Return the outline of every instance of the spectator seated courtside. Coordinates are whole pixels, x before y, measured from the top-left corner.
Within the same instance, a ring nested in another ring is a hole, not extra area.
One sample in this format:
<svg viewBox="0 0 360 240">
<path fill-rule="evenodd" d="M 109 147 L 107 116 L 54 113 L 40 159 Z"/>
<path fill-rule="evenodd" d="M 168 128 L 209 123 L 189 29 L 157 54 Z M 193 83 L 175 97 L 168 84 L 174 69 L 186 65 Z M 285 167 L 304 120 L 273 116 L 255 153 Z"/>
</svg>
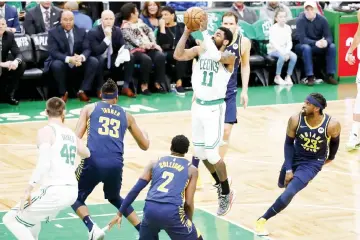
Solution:
<svg viewBox="0 0 360 240">
<path fill-rule="evenodd" d="M 99 63 L 95 57 L 90 56 L 91 51 L 85 29 L 81 29 L 74 26 L 74 14 L 70 11 L 66 10 L 62 12 L 61 19 L 61 25 L 51 29 L 48 33 L 48 42 L 49 56 L 44 65 L 44 71 L 46 72 L 50 71 L 57 84 L 58 92 L 64 101 L 66 102 L 68 98 L 68 90 L 67 86 L 70 82 L 74 87 L 79 89 L 77 95 L 81 101 L 87 102 L 91 99 L 86 94 L 92 90 L 93 82 L 98 71 Z"/>
</svg>

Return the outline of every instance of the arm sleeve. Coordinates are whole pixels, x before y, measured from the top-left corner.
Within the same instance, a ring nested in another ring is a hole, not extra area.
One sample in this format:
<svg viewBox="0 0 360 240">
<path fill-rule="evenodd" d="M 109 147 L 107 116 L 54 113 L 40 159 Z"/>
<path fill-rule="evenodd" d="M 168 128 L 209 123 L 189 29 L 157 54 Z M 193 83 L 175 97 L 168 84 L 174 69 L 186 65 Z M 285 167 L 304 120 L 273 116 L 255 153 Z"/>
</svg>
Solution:
<svg viewBox="0 0 360 240">
<path fill-rule="evenodd" d="M 294 154 L 294 142 L 295 138 L 292 138 L 287 135 L 286 136 L 284 147 L 284 151 L 285 161 L 284 165 L 287 171 L 288 170 L 292 170 L 292 165 Z"/>
<path fill-rule="evenodd" d="M 120 213 L 124 214 L 129 206 L 131 205 L 142 190 L 147 186 L 148 182 L 145 180 L 140 178 L 138 181 L 128 194 L 124 200 L 119 210 Z"/>
<path fill-rule="evenodd" d="M 328 160 L 332 160 L 334 159 L 339 147 L 340 141 L 340 136 L 339 136 L 335 138 L 331 138 L 329 148 L 329 153 Z"/>
</svg>

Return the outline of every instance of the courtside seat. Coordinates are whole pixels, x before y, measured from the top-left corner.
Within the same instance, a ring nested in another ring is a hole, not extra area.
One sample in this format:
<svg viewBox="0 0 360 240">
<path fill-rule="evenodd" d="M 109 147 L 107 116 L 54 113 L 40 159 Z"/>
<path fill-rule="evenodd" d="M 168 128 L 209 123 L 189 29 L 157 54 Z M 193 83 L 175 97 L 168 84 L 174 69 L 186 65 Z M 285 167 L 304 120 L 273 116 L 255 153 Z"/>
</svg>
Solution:
<svg viewBox="0 0 360 240">
<path fill-rule="evenodd" d="M 21 53 L 23 57 L 23 60 L 26 64 L 26 69 L 22 78 L 23 79 L 31 79 L 40 78 L 44 72 L 40 70 L 42 69 L 37 68 L 36 60 L 34 54 L 33 43 L 32 45 L 31 39 L 29 35 L 22 35 L 18 34 L 20 35 L 15 35 L 15 41 L 16 41 Z"/>
<path fill-rule="evenodd" d="M 35 34 L 31 35 L 31 38 L 34 45 L 34 50 L 35 58 L 37 65 L 37 66 L 39 69 L 43 69 L 45 60 L 47 59 L 49 55 L 48 50 L 48 42 L 47 44 L 48 33 L 38 33 L 40 34 Z"/>
<path fill-rule="evenodd" d="M 268 86 L 268 83 L 266 77 L 265 79 L 264 70 L 265 66 L 266 68 L 266 63 L 264 57 L 258 54 L 258 46 L 256 42 L 256 41 L 251 40 L 252 44 L 251 42 L 250 59 L 249 58 L 250 65 L 250 72 L 256 76 L 259 79 L 263 86 Z"/>
</svg>

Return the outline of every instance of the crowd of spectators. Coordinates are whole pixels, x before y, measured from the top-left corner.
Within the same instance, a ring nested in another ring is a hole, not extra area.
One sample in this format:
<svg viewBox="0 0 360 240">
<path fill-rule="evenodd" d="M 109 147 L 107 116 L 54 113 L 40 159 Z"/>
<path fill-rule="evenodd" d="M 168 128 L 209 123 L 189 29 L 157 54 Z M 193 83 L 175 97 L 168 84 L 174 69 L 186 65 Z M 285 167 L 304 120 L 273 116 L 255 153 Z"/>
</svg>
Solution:
<svg viewBox="0 0 360 240">
<path fill-rule="evenodd" d="M 15 97 L 17 87 L 25 66 L 13 36 L 24 34 L 30 35 L 48 32 L 48 57 L 44 64 L 44 71 L 52 80 L 56 90 L 56 95 L 61 96 L 64 101 L 68 100 L 70 90 L 75 89 L 76 96 L 82 101 L 88 102 L 91 95 L 100 98 L 100 87 L 106 78 L 110 77 L 116 81 L 123 81 L 121 94 L 133 98 L 138 94 L 149 95 L 153 92 L 167 94 L 171 90 L 180 95 L 185 95 L 184 85 L 191 86 L 190 79 L 192 62 L 178 62 L 173 57 L 173 52 L 185 28 L 184 23 L 178 21 L 176 13 L 181 7 L 178 2 L 145 2 L 140 10 L 138 4 L 125 2 L 116 11 L 106 10 L 99 13 L 97 6 L 87 5 L 87 11 L 81 11 L 78 2 L 57 2 L 44 1 L 39 3 L 30 2 L 25 5 L 11 2 L 0 2 L 0 37 L 2 37 L 0 67 L 0 85 L 5 93 L 1 95 L 5 102 L 16 105 L 18 101 Z M 274 82 L 279 85 L 293 84 L 291 76 L 297 63 L 302 60 L 305 76 L 302 82 L 311 86 L 316 81 L 313 70 L 313 56 L 323 54 L 326 59 L 326 77 L 324 81 L 331 84 L 338 84 L 334 76 L 335 72 L 336 50 L 327 20 L 323 17 L 320 5 L 316 2 L 308 1 L 303 4 L 304 12 L 296 17 L 296 36 L 292 38 L 292 31 L 287 22 L 294 18 L 287 4 L 279 2 L 263 2 L 258 15 L 245 2 L 232 2 L 227 9 L 237 15 L 239 20 L 252 24 L 261 19 L 267 19 L 273 24 L 270 29 L 267 54 L 277 59 Z M 190 37 L 186 44 L 187 48 L 201 44 L 201 41 Z M 282 78 L 282 67 L 288 62 L 285 78 Z M 100 15 L 99 26 L 92 25 L 97 19 L 97 15 Z M 129 50 L 130 58 L 126 59 L 124 52 Z M 199 4 L 188 2 L 186 8 Z M 9 61 L 8 54 L 9 50 L 14 60 Z M 174 88 L 169 89 L 168 82 L 174 83 Z M 134 76 L 136 71 L 140 73 L 137 81 Z"/>
</svg>

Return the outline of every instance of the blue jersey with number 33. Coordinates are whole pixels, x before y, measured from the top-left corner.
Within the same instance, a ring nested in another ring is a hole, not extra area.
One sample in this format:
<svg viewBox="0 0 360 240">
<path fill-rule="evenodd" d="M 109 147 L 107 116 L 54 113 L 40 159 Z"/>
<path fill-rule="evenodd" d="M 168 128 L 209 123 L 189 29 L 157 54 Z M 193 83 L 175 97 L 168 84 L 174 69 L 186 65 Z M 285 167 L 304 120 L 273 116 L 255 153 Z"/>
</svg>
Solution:
<svg viewBox="0 0 360 240">
<path fill-rule="evenodd" d="M 121 157 L 124 153 L 124 137 L 127 127 L 127 118 L 124 109 L 117 105 L 109 104 L 105 102 L 99 102 L 95 104 L 95 108 L 91 114 L 87 124 L 88 138 L 87 145 L 92 155 L 99 156 L 119 155 L 120 153 Z"/>
<path fill-rule="evenodd" d="M 146 201 L 151 201 L 163 203 L 167 203 L 174 204 L 177 206 L 182 206 L 184 202 L 184 198 L 185 190 L 189 181 L 188 170 L 191 163 L 186 159 L 181 157 L 171 156 L 162 157 L 153 168 L 152 173 L 152 180 L 150 188 L 147 196 Z"/>
</svg>

